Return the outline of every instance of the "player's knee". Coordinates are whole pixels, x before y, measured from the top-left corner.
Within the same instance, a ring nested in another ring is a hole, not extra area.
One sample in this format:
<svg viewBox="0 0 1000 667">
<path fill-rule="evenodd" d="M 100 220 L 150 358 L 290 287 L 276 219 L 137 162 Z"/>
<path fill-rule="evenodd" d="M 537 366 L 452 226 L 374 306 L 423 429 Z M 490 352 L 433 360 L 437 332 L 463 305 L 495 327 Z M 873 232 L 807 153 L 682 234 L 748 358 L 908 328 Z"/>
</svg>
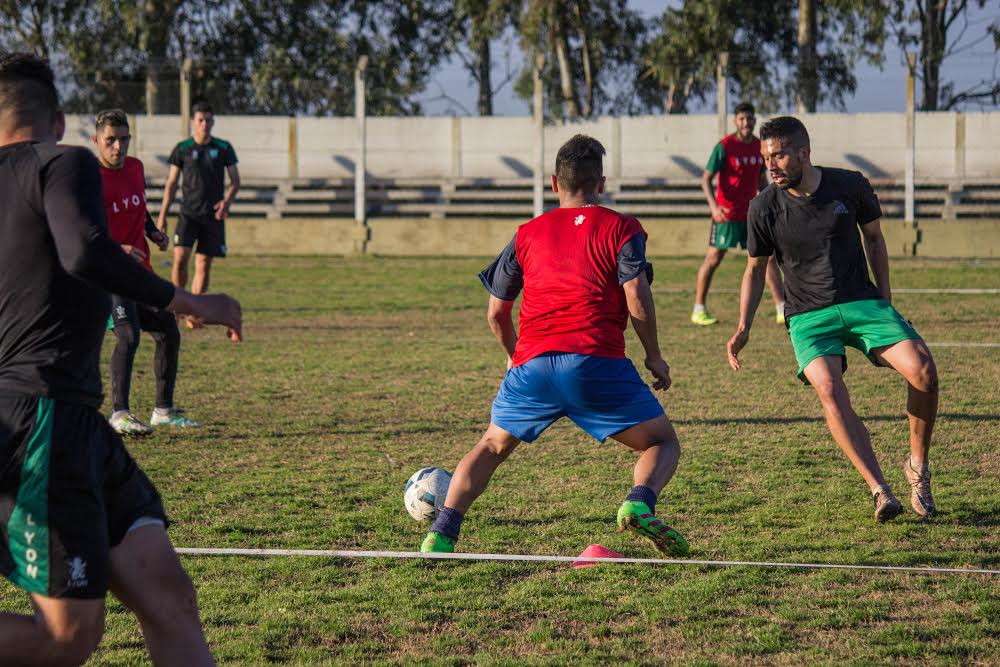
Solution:
<svg viewBox="0 0 1000 667">
<path fill-rule="evenodd" d="M 114 327 L 114 332 L 117 344 L 128 351 L 130 354 L 134 354 L 139 345 L 139 333 L 134 326 L 127 325 Z"/>
<path fill-rule="evenodd" d="M 516 446 L 517 442 L 487 434 L 483 436 L 480 445 L 488 452 L 502 461 L 506 459 L 513 451 Z"/>
<path fill-rule="evenodd" d="M 929 393 L 937 393 L 939 388 L 938 383 L 938 375 L 936 367 L 932 359 L 924 359 L 917 370 L 913 385 L 918 391 Z"/>
<path fill-rule="evenodd" d="M 842 385 L 831 378 L 823 378 L 810 381 L 824 406 L 828 408 L 836 408 L 843 398 Z"/>
<path fill-rule="evenodd" d="M 54 665 L 80 665 L 86 662 L 100 643 L 104 630 L 104 615 L 102 607 L 100 613 L 89 614 L 59 627 L 44 624 L 45 647 L 40 653 L 47 657 L 43 664 Z"/>
<path fill-rule="evenodd" d="M 138 609 L 134 610 L 143 622 L 163 627 L 170 627 L 193 621 L 197 622 L 198 616 L 197 595 L 193 582 L 183 569 L 178 565 L 152 576 L 143 599 L 147 601 Z"/>
</svg>

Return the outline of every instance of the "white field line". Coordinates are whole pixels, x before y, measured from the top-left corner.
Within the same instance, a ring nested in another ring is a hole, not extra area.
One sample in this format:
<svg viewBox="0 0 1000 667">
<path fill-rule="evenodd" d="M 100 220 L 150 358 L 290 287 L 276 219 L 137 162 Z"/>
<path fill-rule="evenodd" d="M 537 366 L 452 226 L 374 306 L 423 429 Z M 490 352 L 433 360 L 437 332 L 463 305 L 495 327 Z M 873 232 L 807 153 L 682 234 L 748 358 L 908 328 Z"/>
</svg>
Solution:
<svg viewBox="0 0 1000 667">
<path fill-rule="evenodd" d="M 1000 570 L 973 568 L 944 568 L 940 567 L 810 563 L 677 559 L 627 558 L 581 558 L 577 556 L 546 556 L 515 554 L 438 553 L 384 551 L 360 551 L 338 550 L 217 548 L 176 548 L 177 554 L 193 556 L 296 556 L 361 559 L 366 558 L 422 559 L 439 560 L 492 561 L 568 562 L 726 567 L 746 567 L 849 570 L 862 571 L 903 572 L 929 574 L 977 574 L 1000 575 Z"/>
</svg>

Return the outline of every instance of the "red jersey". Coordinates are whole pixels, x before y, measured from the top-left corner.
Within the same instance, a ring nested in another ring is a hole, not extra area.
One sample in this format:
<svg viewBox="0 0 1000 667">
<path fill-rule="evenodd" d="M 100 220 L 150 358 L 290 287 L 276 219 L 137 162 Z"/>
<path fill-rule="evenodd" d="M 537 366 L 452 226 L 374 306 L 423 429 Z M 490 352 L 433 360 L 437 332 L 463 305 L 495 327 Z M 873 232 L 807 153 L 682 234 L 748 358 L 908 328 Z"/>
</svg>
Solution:
<svg viewBox="0 0 1000 667">
<path fill-rule="evenodd" d="M 628 240 L 638 234 L 647 235 L 638 220 L 599 206 L 579 208 L 558 208 L 520 226 L 516 234 L 514 244 L 517 260 L 523 271 L 523 297 L 519 318 L 519 333 L 513 363 L 518 366 L 541 354 L 548 352 L 574 353 L 613 358 L 625 358 L 624 331 L 628 321 L 628 311 L 624 291 L 618 280 L 618 254 Z"/>
<path fill-rule="evenodd" d="M 760 140 L 755 136 L 750 143 L 743 143 L 734 133 L 722 139 L 713 151 L 705 170 L 718 176 L 716 200 L 719 205 L 730 210 L 726 218 L 730 221 L 746 222 L 747 218 L 749 202 L 757 195 L 760 175 L 764 168 Z"/>
<path fill-rule="evenodd" d="M 103 197 L 109 225 L 109 233 L 113 240 L 123 245 L 129 245 L 139 249 L 147 255 L 144 264 L 151 270 L 150 251 L 145 235 L 145 224 L 147 215 L 144 170 L 141 160 L 126 156 L 122 169 L 112 170 L 101 165 L 100 169 L 103 185 Z"/>
</svg>

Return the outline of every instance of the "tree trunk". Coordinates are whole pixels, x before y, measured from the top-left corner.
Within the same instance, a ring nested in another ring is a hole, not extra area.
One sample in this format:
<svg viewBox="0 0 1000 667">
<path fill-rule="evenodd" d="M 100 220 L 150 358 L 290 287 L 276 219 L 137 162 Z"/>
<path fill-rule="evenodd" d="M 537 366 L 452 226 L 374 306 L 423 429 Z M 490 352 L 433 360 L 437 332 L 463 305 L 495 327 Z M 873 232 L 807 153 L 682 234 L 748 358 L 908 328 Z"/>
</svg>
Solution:
<svg viewBox="0 0 1000 667">
<path fill-rule="evenodd" d="M 146 58 L 146 114 L 162 113 L 171 110 L 164 108 L 167 102 L 160 87 L 162 67 L 166 60 L 169 44 L 170 34 L 179 5 L 184 0 L 143 0 L 140 41 Z"/>
<path fill-rule="evenodd" d="M 479 87 L 478 104 L 478 109 L 480 116 L 493 116 L 493 111 L 491 69 L 491 49 L 489 39 L 483 38 L 479 40 L 477 69 L 478 71 L 477 78 Z"/>
<path fill-rule="evenodd" d="M 798 82 L 796 98 L 797 113 L 812 113 L 816 111 L 818 96 L 818 78 L 816 48 L 816 28 L 817 24 L 815 0 L 799 0 L 798 43 Z"/>
<path fill-rule="evenodd" d="M 568 54 L 568 42 L 565 32 L 565 26 L 561 25 L 559 32 L 555 36 L 555 48 L 560 75 L 561 89 L 565 113 L 570 118 L 578 118 L 580 114 L 579 106 L 574 89 Z"/>
<path fill-rule="evenodd" d="M 940 71 L 941 64 L 944 58 L 945 44 L 945 25 L 947 13 L 948 0 L 926 0 L 926 7 L 923 16 L 921 48 L 922 88 L 923 86 L 921 109 L 927 111 L 937 110 L 939 105 Z"/>
<path fill-rule="evenodd" d="M 574 4 L 575 12 L 578 20 L 582 43 L 581 49 L 582 53 L 582 60 L 584 79 L 584 97 L 582 113 L 583 117 L 591 117 L 593 110 L 593 95 L 594 85 L 589 48 L 589 35 L 581 6 L 581 0 L 577 0 Z"/>
</svg>

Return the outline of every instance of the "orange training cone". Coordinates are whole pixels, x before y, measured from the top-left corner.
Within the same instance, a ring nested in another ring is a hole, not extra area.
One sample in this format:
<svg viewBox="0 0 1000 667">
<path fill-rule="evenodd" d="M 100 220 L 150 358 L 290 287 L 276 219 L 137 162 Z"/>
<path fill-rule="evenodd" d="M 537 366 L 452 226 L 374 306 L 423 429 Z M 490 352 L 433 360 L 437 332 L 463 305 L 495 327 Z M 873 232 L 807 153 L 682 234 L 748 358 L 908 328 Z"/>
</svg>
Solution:
<svg viewBox="0 0 1000 667">
<path fill-rule="evenodd" d="M 610 550 L 598 544 L 590 544 L 580 555 L 580 559 L 573 562 L 572 565 L 575 568 L 587 567 L 602 564 L 601 562 L 589 561 L 585 559 L 589 558 L 623 558 L 623 555 Z"/>
</svg>

